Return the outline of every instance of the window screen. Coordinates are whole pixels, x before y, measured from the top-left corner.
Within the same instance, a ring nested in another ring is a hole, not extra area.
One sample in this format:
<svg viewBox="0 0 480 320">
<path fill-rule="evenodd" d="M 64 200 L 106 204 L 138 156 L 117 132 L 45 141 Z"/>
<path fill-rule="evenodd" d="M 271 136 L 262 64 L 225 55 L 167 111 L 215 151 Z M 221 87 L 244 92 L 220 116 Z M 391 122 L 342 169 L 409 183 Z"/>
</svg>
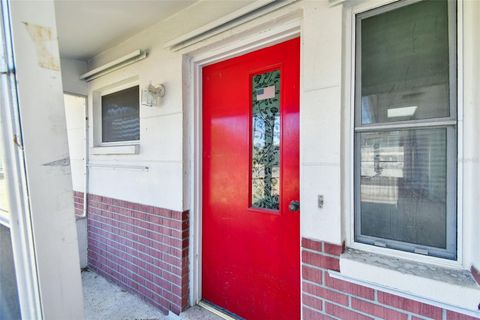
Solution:
<svg viewBox="0 0 480 320">
<path fill-rule="evenodd" d="M 443 0 L 426 0 L 422 1 L 404 1 L 363 13 L 356 16 L 355 149 L 355 241 L 407 251 L 452 259 L 456 258 L 456 84 L 455 10 L 454 3 Z"/>
<path fill-rule="evenodd" d="M 139 105 L 139 86 L 136 86 L 106 95 L 102 96 L 102 142 L 110 142 L 133 141 L 139 140 L 140 136 Z"/>
</svg>

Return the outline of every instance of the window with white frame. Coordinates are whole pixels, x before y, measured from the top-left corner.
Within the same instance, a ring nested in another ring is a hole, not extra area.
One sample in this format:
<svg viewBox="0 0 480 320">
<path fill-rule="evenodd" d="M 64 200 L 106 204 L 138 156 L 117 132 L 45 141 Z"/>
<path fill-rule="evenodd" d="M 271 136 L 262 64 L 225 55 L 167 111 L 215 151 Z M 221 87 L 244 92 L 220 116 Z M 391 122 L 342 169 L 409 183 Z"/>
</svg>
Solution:
<svg viewBox="0 0 480 320">
<path fill-rule="evenodd" d="M 457 158 L 456 13 L 456 2 L 444 0 L 408 1 L 398 2 L 355 15 L 355 104 L 354 153 L 355 241 L 367 244 L 448 259 L 457 259 L 457 214 L 456 210 Z"/>
<path fill-rule="evenodd" d="M 139 85 L 128 88 L 101 96 L 101 135 L 102 143 L 112 143 L 138 141 L 140 137 L 139 100 Z"/>
</svg>

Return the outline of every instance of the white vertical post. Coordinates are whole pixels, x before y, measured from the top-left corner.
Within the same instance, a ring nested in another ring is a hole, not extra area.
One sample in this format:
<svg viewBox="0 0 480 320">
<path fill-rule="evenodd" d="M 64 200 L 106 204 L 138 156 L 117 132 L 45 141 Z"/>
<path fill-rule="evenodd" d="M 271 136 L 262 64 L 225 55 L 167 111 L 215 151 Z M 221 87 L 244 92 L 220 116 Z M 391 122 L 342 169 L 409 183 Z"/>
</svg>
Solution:
<svg viewBox="0 0 480 320">
<path fill-rule="evenodd" d="M 53 0 L 43 1 L 11 1 L 11 21 L 17 85 L 18 109 L 21 122 L 21 138 L 16 142 L 23 150 L 28 197 L 28 207 L 17 215 L 29 215 L 33 233 L 34 251 L 42 313 L 43 319 L 83 319 L 83 300 L 79 264 L 78 247 L 74 213 L 72 187 L 68 151 L 66 127 L 54 6 Z"/>
</svg>

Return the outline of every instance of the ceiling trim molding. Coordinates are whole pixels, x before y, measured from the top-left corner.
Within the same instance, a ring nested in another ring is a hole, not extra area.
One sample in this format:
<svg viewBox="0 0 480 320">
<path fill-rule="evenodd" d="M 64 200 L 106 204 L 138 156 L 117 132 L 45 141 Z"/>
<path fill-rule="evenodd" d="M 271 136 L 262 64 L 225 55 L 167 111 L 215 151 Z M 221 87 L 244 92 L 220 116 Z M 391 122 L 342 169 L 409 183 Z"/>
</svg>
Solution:
<svg viewBox="0 0 480 320">
<path fill-rule="evenodd" d="M 281 8 L 298 0 L 258 0 L 253 3 L 231 13 L 221 18 L 211 22 L 186 34 L 165 43 L 164 48 L 170 49 L 173 51 L 178 51 L 186 47 L 190 46 L 245 23 Z"/>
<path fill-rule="evenodd" d="M 97 78 L 114 71 L 124 67 L 128 65 L 144 59 L 147 57 L 147 51 L 138 49 L 124 56 L 114 60 L 101 66 L 96 68 L 79 76 L 81 80 L 90 81 Z"/>
</svg>

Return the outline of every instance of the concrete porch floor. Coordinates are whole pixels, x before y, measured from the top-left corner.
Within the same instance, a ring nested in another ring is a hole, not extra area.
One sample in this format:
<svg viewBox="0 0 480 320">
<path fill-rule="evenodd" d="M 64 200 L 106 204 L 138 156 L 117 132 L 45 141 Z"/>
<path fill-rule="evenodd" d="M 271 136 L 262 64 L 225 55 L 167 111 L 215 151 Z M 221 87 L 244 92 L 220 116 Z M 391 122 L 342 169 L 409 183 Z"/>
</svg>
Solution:
<svg viewBox="0 0 480 320">
<path fill-rule="evenodd" d="M 177 316 L 173 314 L 167 315 L 163 314 L 160 310 L 146 302 L 136 295 L 129 292 L 107 280 L 101 276 L 90 270 L 82 272 L 82 276 L 85 310 L 85 318 L 89 320 L 138 320 L 142 319 L 157 320 L 221 320 L 223 319 L 198 306 L 191 307 L 186 311 Z"/>
</svg>

